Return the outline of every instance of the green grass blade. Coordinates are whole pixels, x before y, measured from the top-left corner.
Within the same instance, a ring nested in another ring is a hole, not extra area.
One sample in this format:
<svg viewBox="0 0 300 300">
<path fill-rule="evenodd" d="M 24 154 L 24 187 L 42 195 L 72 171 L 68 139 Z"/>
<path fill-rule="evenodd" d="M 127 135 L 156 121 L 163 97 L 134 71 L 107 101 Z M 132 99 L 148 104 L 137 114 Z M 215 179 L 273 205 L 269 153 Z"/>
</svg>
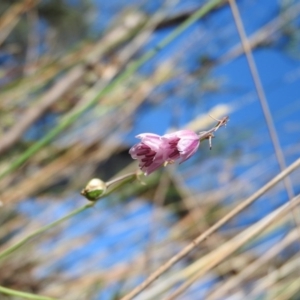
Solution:
<svg viewBox="0 0 300 300">
<path fill-rule="evenodd" d="M 121 84 L 143 65 L 145 63 L 182 33 L 191 25 L 204 16 L 217 6 L 223 2 L 223 0 L 210 0 L 193 14 L 155 47 L 147 52 L 140 58 L 128 65 L 126 69 L 109 84 L 99 91 L 99 93 L 89 102 L 67 118 L 63 120 L 43 138 L 37 142 L 21 155 L 5 170 L 0 175 L 0 179 L 1 179 L 19 167 L 24 163 L 32 156 L 56 137 L 60 133 L 70 125 L 76 121 L 80 115 L 96 104 L 100 98 L 106 95 L 110 92 L 117 86 Z"/>
</svg>

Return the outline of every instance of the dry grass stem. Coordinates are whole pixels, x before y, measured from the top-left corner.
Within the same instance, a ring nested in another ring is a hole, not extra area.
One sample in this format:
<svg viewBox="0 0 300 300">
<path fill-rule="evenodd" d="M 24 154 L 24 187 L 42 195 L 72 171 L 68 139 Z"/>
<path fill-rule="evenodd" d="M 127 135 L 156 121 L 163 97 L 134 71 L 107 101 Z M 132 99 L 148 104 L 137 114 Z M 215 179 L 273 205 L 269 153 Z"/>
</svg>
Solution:
<svg viewBox="0 0 300 300">
<path fill-rule="evenodd" d="M 273 223 L 284 216 L 288 213 L 290 209 L 295 207 L 300 204 L 300 196 L 297 196 L 288 203 L 282 206 L 259 221 L 236 236 L 231 240 L 227 242 L 214 251 L 202 258 L 191 266 L 190 265 L 189 270 L 192 266 L 194 269 L 197 265 L 198 270 L 200 268 L 196 273 L 177 289 L 169 296 L 164 299 L 169 300 L 173 300 L 175 299 L 184 292 L 195 282 L 202 276 L 213 268 L 237 250 L 244 244 L 264 230 Z"/>
<path fill-rule="evenodd" d="M 256 200 L 261 196 L 267 191 L 277 184 L 284 178 L 300 166 L 300 158 L 291 165 L 261 188 L 252 195 L 242 202 L 234 209 L 229 213 L 222 218 L 215 224 L 202 234 L 195 239 L 188 245 L 177 254 L 165 263 L 158 269 L 154 272 L 144 281 L 138 286 L 125 296 L 121 300 L 127 300 L 131 299 L 141 292 L 160 276 L 185 256 L 213 233 L 226 223 Z"/>
</svg>

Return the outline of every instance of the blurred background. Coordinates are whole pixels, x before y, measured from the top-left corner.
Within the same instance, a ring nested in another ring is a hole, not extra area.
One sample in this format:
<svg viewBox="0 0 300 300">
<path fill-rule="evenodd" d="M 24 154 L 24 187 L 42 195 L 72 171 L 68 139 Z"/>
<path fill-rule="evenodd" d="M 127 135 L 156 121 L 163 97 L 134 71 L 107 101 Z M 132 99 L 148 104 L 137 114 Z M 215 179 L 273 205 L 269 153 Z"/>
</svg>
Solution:
<svg viewBox="0 0 300 300">
<path fill-rule="evenodd" d="M 138 141 L 134 136 L 145 131 L 160 134 L 186 128 L 199 132 L 209 129 L 217 123 L 208 114 L 218 119 L 229 114 L 230 123 L 216 132 L 211 152 L 207 141 L 202 142 L 197 153 L 183 164 L 168 166 L 142 179 L 147 185 L 137 181 L 126 185 L 88 209 L 40 235 L 1 261 L 0 286 L 66 300 L 119 299 L 144 280 L 152 272 L 227 214 L 298 158 L 300 149 L 300 0 L 236 0 L 257 67 L 256 81 L 260 78 L 270 110 L 267 123 L 238 33 L 235 20 L 228 1 L 176 0 L 21 0 L 0 0 L 0 174 L 0 252 L 41 227 L 88 203 L 79 193 L 90 179 L 96 177 L 106 180 L 136 170 L 139 164 L 128 155 L 129 148 Z M 300 275 L 299 236 L 291 214 L 284 214 L 265 230 L 247 240 L 230 253 L 221 249 L 225 243 L 234 248 L 246 233 L 299 192 L 300 174 L 298 169 L 286 181 L 275 186 L 204 241 L 139 295 L 136 299 L 163 299 L 216 257 L 220 257 L 220 264 L 206 268 L 177 299 L 300 299 Z M 191 16 L 209 2 L 212 7 L 197 20 L 189 22 Z M 284 157 L 280 167 L 269 131 L 278 136 L 276 151 Z M 0 294 L 0 299 L 24 299 L 16 296 Z M 175 33 L 172 40 L 165 40 Z"/>
</svg>

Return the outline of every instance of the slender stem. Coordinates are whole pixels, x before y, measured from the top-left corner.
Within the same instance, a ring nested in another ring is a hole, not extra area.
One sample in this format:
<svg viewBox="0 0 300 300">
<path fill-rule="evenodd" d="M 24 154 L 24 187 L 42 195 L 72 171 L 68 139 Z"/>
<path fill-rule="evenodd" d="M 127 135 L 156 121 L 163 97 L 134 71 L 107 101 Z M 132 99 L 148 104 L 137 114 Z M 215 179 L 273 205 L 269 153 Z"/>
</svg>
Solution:
<svg viewBox="0 0 300 300">
<path fill-rule="evenodd" d="M 23 292 L 7 288 L 0 286 L 0 293 L 2 293 L 8 295 L 22 297 L 26 299 L 39 300 L 55 300 L 57 299 L 49 297 L 37 295 L 25 292 Z"/>
<path fill-rule="evenodd" d="M 273 146 L 279 167 L 282 172 L 286 168 L 286 164 L 285 159 L 280 143 L 279 139 L 274 122 L 263 86 L 259 74 L 252 52 L 251 45 L 247 37 L 239 10 L 235 0 L 229 0 L 230 7 L 232 12 L 233 16 L 240 38 L 246 57 L 256 90 L 262 109 L 269 133 Z M 285 186 L 287 194 L 290 199 L 294 197 L 294 193 L 292 183 L 289 177 L 286 177 L 283 182 Z M 297 224 L 297 219 L 294 214 L 296 226 Z"/>
<path fill-rule="evenodd" d="M 210 149 L 212 149 L 212 143 L 211 141 L 214 136 L 213 133 L 217 131 L 220 127 L 226 126 L 227 122 L 228 122 L 229 118 L 227 115 L 220 120 L 218 122 L 213 128 L 207 131 L 201 132 L 199 135 L 199 140 L 200 142 L 206 139 L 210 139 L 209 140 Z"/>
<path fill-rule="evenodd" d="M 91 203 L 93 204 L 88 204 L 82 207 L 75 210 L 61 218 L 51 223 L 40 228 L 27 236 L 0 253 L 0 260 L 11 254 L 29 241 L 38 235 L 44 232 L 49 229 L 50 229 L 59 224 L 76 215 L 80 213 L 93 206 L 95 204 Z"/>
<path fill-rule="evenodd" d="M 120 300 L 128 300 L 132 299 L 139 294 L 144 290 L 160 276 L 164 273 L 194 249 L 202 242 L 215 232 L 239 213 L 251 204 L 266 192 L 278 183 L 295 170 L 300 167 L 300 158 L 280 173 L 265 185 L 249 197 L 242 202 L 235 208 L 227 214 L 216 223 L 207 230 L 201 234 L 197 237 L 189 244 L 178 253 L 172 257 L 151 274 L 141 283 Z"/>
<path fill-rule="evenodd" d="M 137 178 L 136 173 L 137 172 L 133 172 L 135 173 L 130 176 L 128 176 L 124 177 L 123 181 L 121 182 L 120 182 L 109 191 L 105 194 L 103 195 L 105 196 L 109 195 L 123 186 L 128 183 L 131 182 Z"/>
<path fill-rule="evenodd" d="M 225 116 L 227 117 L 225 117 L 218 122 L 213 128 L 207 131 L 203 132 L 202 131 L 199 135 L 199 140 L 201 141 L 207 139 L 213 135 L 213 133 L 217 131 L 220 127 L 225 126 L 226 126 L 227 123 L 229 119 L 229 117 Z"/>
<path fill-rule="evenodd" d="M 72 114 L 70 114 L 68 118 L 63 119 L 59 124 L 20 156 L 5 170 L 0 175 L 0 179 L 1 179 L 19 167 L 42 148 L 50 142 L 60 133 L 79 118 L 79 116 L 98 103 L 99 99 L 109 93 L 116 87 L 121 84 L 150 59 L 175 39 L 190 26 L 224 1 L 225 0 L 210 0 L 179 26 L 170 34 L 165 38 L 155 47 L 147 52 L 140 58 L 128 65 L 126 69 L 109 84 L 100 90 L 94 98 Z"/>
<path fill-rule="evenodd" d="M 107 182 L 106 183 L 107 188 L 113 184 L 114 184 L 128 178 L 137 177 L 139 171 L 135 171 L 137 172 L 132 172 L 121 176 L 117 178 L 111 180 Z"/>
<path fill-rule="evenodd" d="M 92 202 L 71 212 L 63 217 L 51 223 L 40 228 L 27 236 L 15 244 L 14 244 L 2 252 L 0 254 L 0 260 L 11 254 L 36 236 L 57 225 L 78 214 L 84 211 L 89 208 L 94 206 L 96 202 Z M 116 186 L 106 193 L 101 197 L 99 198 L 102 198 L 109 195 L 126 184 L 127 183 L 137 178 L 137 172 L 133 172 L 120 177 L 116 180 L 112 180 L 107 183 L 113 184 L 111 183 L 120 182 Z"/>
<path fill-rule="evenodd" d="M 274 122 L 269 106 L 268 102 L 259 74 L 252 52 L 251 45 L 247 37 L 239 10 L 235 0 L 229 0 L 230 7 L 232 12 L 233 16 L 240 38 L 247 60 L 257 93 L 262 109 L 268 129 L 275 153 L 280 170 L 283 171 L 286 167 L 285 157 L 281 147 L 279 139 Z M 294 197 L 294 191 L 292 181 L 288 175 L 283 181 L 286 191 L 289 200 Z M 300 221 L 298 218 L 297 207 L 293 208 L 295 209 L 291 209 L 291 216 L 297 230 L 298 234 L 298 239 L 300 242 Z M 300 276 L 300 270 L 299 273 Z"/>
<path fill-rule="evenodd" d="M 214 259 L 209 261 L 203 268 L 201 268 L 178 288 L 170 295 L 163 299 L 166 300 L 175 300 L 184 292 L 196 281 L 207 272 L 226 259 L 230 255 L 231 255 L 243 245 L 250 240 L 267 228 L 277 220 L 281 218 L 288 213 L 290 209 L 299 205 L 300 199 L 299 195 L 292 199 L 288 202 L 281 206 L 271 213 L 259 221 L 236 236 L 230 241 L 222 245 L 219 249 L 224 249 L 224 255 L 217 255 L 217 250 L 214 254 L 210 253 L 212 254 Z M 230 243 L 233 245 L 230 248 Z"/>
</svg>

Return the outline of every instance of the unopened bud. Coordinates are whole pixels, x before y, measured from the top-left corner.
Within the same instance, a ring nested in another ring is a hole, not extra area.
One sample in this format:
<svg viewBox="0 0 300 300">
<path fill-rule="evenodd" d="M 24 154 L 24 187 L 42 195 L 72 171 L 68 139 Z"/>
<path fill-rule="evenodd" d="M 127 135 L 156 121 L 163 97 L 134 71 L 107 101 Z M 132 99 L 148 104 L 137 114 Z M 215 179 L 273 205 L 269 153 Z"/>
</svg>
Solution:
<svg viewBox="0 0 300 300">
<path fill-rule="evenodd" d="M 81 191 L 81 195 L 82 195 L 91 201 L 95 201 L 99 199 L 106 191 L 107 188 L 106 183 L 101 180 L 97 178 L 93 178 L 95 179 L 90 180 L 85 188 Z"/>
</svg>

